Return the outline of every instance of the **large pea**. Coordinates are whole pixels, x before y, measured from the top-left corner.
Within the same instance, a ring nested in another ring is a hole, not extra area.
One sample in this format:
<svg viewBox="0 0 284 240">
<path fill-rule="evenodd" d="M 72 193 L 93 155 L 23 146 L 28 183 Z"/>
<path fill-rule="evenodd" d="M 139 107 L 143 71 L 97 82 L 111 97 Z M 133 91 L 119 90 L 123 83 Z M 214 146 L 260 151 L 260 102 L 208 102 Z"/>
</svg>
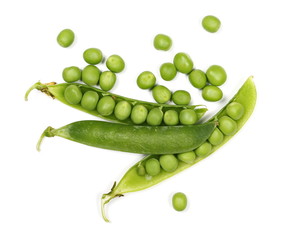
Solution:
<svg viewBox="0 0 284 240">
<path fill-rule="evenodd" d="M 150 110 L 148 115 L 147 118 L 147 124 L 151 125 L 152 126 L 157 126 L 161 124 L 163 119 L 163 112 L 160 108 L 156 107 L 158 108 L 154 108 Z"/>
<path fill-rule="evenodd" d="M 148 111 L 146 107 L 140 104 L 136 105 L 135 105 L 132 110 L 131 115 L 131 119 L 133 122 L 133 123 L 137 124 L 141 124 L 145 122 L 147 118 Z"/>
<path fill-rule="evenodd" d="M 116 54 L 109 56 L 106 62 L 106 65 L 109 70 L 115 73 L 118 73 L 123 71 L 125 67 L 125 63 L 123 59 L 118 55 L 114 55 Z"/>
<path fill-rule="evenodd" d="M 99 84 L 101 89 L 105 91 L 108 91 L 112 89 L 116 81 L 116 77 L 115 73 L 114 73 L 110 71 L 106 71 L 102 73 L 101 74 L 99 80 Z"/>
<path fill-rule="evenodd" d="M 244 109 L 243 105 L 237 102 L 233 102 L 231 103 L 226 107 L 226 111 L 227 115 L 231 117 L 231 118 L 235 120 L 239 120 L 244 114 L 245 109 Z"/>
<path fill-rule="evenodd" d="M 81 102 L 81 106 L 86 109 L 89 110 L 93 110 L 95 109 L 99 99 L 99 95 L 96 92 L 92 91 L 88 91 L 86 92 L 85 92 L 82 98 Z"/>
<path fill-rule="evenodd" d="M 227 76 L 226 72 L 223 67 L 222 67 L 218 65 L 212 65 L 207 69 L 206 74 L 208 80 L 212 85 L 219 86 L 225 83 Z"/>
<path fill-rule="evenodd" d="M 83 57 L 86 62 L 90 64 L 95 64 L 93 65 L 100 63 L 102 61 L 103 57 L 101 50 L 96 48 L 88 48 L 90 49 L 86 49 L 83 54 Z"/>
<path fill-rule="evenodd" d="M 231 118 L 227 116 L 224 116 L 219 119 L 219 129 L 226 135 L 234 135 L 236 133 L 237 129 L 237 123 Z"/>
<path fill-rule="evenodd" d="M 178 53 L 174 56 L 174 60 L 173 61 L 176 68 L 179 72 L 187 74 L 193 69 L 193 63 L 191 59 L 188 54 L 181 52 L 179 53 Z"/>
<path fill-rule="evenodd" d="M 205 87 L 207 82 L 207 78 L 205 73 L 202 70 L 196 69 L 192 71 L 191 71 L 189 75 L 188 76 L 190 83 L 196 88 L 201 89 Z"/>
<path fill-rule="evenodd" d="M 221 131 L 217 128 L 216 128 L 211 135 L 208 140 L 212 145 L 218 145 L 222 143 L 224 138 L 224 136 Z"/>
<path fill-rule="evenodd" d="M 182 211 L 186 209 L 187 205 L 187 198 L 185 194 L 180 192 L 176 193 L 175 193 L 172 198 L 172 202 L 173 208 L 177 211 Z"/>
<path fill-rule="evenodd" d="M 139 75 L 137 79 L 137 84 L 139 88 L 144 89 L 149 89 L 153 87 L 154 87 L 154 86 L 156 82 L 156 78 L 154 74 L 152 72 L 148 71 L 145 71 L 140 74 Z"/>
<path fill-rule="evenodd" d="M 195 151 L 196 155 L 200 157 L 206 157 L 210 153 L 212 149 L 212 145 L 208 142 L 206 142 L 204 143 L 198 147 Z"/>
<path fill-rule="evenodd" d="M 117 119 L 121 120 L 125 120 L 126 119 L 130 116 L 132 107 L 131 108 L 131 104 L 128 102 L 123 100 L 123 101 L 118 102 L 115 107 L 114 113 Z"/>
<path fill-rule="evenodd" d="M 168 154 L 170 155 L 164 155 L 160 156 L 159 160 L 160 162 L 160 164 L 163 170 L 167 172 L 172 172 L 176 170 L 178 166 L 178 160 L 174 155 Z"/>
<path fill-rule="evenodd" d="M 195 162 L 196 156 L 195 152 L 193 151 L 188 151 L 190 152 L 181 153 L 177 155 L 178 160 L 179 160 L 188 164 L 193 164 Z"/>
<path fill-rule="evenodd" d="M 160 171 L 161 169 L 159 160 L 158 160 L 154 158 L 150 158 L 152 159 L 148 159 L 145 163 L 145 165 L 146 173 L 151 176 L 155 176 L 160 173 Z"/>
<path fill-rule="evenodd" d="M 81 69 L 79 69 L 79 68 L 75 66 L 71 66 L 71 67 L 64 68 L 63 73 L 62 71 L 62 76 L 65 82 L 69 82 L 68 83 L 77 81 L 81 79 Z"/>
<path fill-rule="evenodd" d="M 162 78 L 163 79 L 167 81 L 170 81 L 174 79 L 177 73 L 177 71 L 175 65 L 171 63 L 165 63 L 161 65 L 160 70 L 160 74 Z"/>
<path fill-rule="evenodd" d="M 167 110 L 164 115 L 164 118 L 163 119 L 165 124 L 171 126 L 177 125 L 179 122 L 179 116 L 177 112 L 178 111 L 172 110 Z"/>
<path fill-rule="evenodd" d="M 112 114 L 115 107 L 115 103 L 114 99 L 110 96 L 103 96 L 99 101 L 97 105 L 97 109 L 98 113 L 102 115 L 103 116 L 108 116 Z"/>
<path fill-rule="evenodd" d="M 205 16 L 202 21 L 202 25 L 205 30 L 211 33 L 214 33 L 218 31 L 221 25 L 221 22 L 217 17 L 210 15 L 206 16 Z"/>
<path fill-rule="evenodd" d="M 209 86 L 205 86 L 202 90 L 202 96 L 204 100 L 213 102 L 221 100 L 223 96 L 223 93 L 221 89 L 216 86 L 208 85 Z"/>
<path fill-rule="evenodd" d="M 174 92 L 172 96 L 172 100 L 175 104 L 180 105 L 188 105 L 190 103 L 191 97 L 190 93 L 186 92 L 188 91 L 182 90 L 178 90 Z"/>
<path fill-rule="evenodd" d="M 154 39 L 154 42 L 153 43 L 155 48 L 158 50 L 166 51 L 170 49 L 172 45 L 172 41 L 170 37 L 164 34 L 157 34 Z"/>
<path fill-rule="evenodd" d="M 58 44 L 63 47 L 66 48 L 68 47 L 74 42 L 75 36 L 74 32 L 70 29 L 65 29 L 63 30 L 58 34 L 57 39 Z"/>
<path fill-rule="evenodd" d="M 88 85 L 92 86 L 97 84 L 99 80 L 101 72 L 100 71 L 97 67 L 92 65 L 87 65 L 82 71 L 82 81 Z"/>
<path fill-rule="evenodd" d="M 155 86 L 152 90 L 152 94 L 154 98 L 157 103 L 161 103 L 162 104 L 168 102 L 171 98 L 171 92 L 167 87 L 160 85 Z"/>
<path fill-rule="evenodd" d="M 180 112 L 179 117 L 179 119 L 182 124 L 185 125 L 189 125 L 194 124 L 196 123 L 198 119 L 197 115 L 195 111 L 191 109 L 184 109 Z"/>
<path fill-rule="evenodd" d="M 64 93 L 64 96 L 66 101 L 71 104 L 79 104 L 82 98 L 82 93 L 79 87 L 75 85 L 70 85 L 65 89 Z"/>
</svg>

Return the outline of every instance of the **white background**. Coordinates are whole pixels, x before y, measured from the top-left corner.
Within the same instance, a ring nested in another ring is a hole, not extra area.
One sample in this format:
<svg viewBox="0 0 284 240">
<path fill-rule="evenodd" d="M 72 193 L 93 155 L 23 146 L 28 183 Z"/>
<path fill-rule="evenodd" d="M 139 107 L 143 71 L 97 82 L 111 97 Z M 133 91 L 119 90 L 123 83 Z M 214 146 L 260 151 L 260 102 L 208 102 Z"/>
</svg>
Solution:
<svg viewBox="0 0 284 240">
<path fill-rule="evenodd" d="M 1 1 L 0 8 L 1 111 L 0 154 L 0 240 L 17 239 L 87 239 L 154 239 L 171 238 L 200 240 L 215 239 L 263 239 L 284 240 L 284 212 L 283 201 L 284 166 L 283 147 L 283 73 L 284 39 L 283 28 L 284 18 L 282 1 L 250 1 L 246 0 L 232 1 L 211 0 L 201 1 L 168 1 L 164 0 L 140 1 L 111 0 L 73 1 Z M 83 68 L 86 64 L 82 58 L 83 51 L 90 47 L 100 48 L 106 57 L 112 54 L 120 54 L 126 61 L 126 70 L 118 76 L 118 80 L 113 92 L 129 97 L 152 101 L 150 92 L 139 89 L 136 85 L 136 76 L 144 70 L 151 70 L 157 75 L 159 84 L 164 84 L 172 90 L 185 89 L 191 93 L 194 104 L 207 104 L 211 114 L 224 105 L 250 75 L 254 76 L 258 92 L 257 106 L 253 115 L 245 126 L 232 140 L 216 153 L 191 168 L 160 184 L 144 191 L 128 194 L 124 197 L 111 201 L 107 208 L 111 223 L 105 223 L 101 217 L 100 208 L 100 195 L 109 191 L 114 181 L 118 181 L 127 169 L 143 157 L 138 154 L 124 153 L 88 147 L 59 138 L 45 139 L 40 154 L 35 148 L 38 137 L 47 126 L 59 127 L 74 121 L 96 118 L 66 106 L 36 91 L 32 92 L 28 102 L 24 102 L 24 93 L 36 81 L 48 82 L 53 81 L 62 82 L 61 73 L 64 67 L 75 65 Z M 204 70 L 212 64 L 220 64 L 227 70 L 228 80 L 222 88 L 226 97 L 223 102 L 210 104 L 203 101 L 199 92 L 190 85 L 185 75 L 180 74 L 171 82 L 165 82 L 159 77 L 158 68 L 164 61 L 172 61 L 174 54 L 180 51 L 188 52 L 196 67 Z M 218 33 L 210 34 L 200 27 L 202 18 L 210 13 L 221 18 L 222 26 Z M 158 33 L 168 34 L 173 40 L 173 48 L 168 52 L 161 52 L 154 49 L 152 44 L 153 38 Z M 56 41 L 57 34 L 64 28 L 72 28 L 76 35 L 76 42 L 68 49 L 61 48 Z M 180 190 L 188 196 L 189 207 L 183 212 L 174 212 L 170 203 L 172 194 Z"/>
</svg>

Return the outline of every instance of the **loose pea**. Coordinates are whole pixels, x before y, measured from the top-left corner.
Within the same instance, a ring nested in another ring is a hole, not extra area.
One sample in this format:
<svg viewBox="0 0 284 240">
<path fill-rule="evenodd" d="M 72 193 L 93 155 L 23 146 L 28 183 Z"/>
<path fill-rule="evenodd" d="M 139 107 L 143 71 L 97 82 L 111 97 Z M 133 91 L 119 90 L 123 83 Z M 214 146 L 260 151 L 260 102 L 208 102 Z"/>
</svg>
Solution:
<svg viewBox="0 0 284 240">
<path fill-rule="evenodd" d="M 212 145 L 208 142 L 206 142 L 204 143 L 198 147 L 195 151 L 196 155 L 200 157 L 204 157 L 208 155 L 211 151 L 212 149 Z"/>
<path fill-rule="evenodd" d="M 161 166 L 164 171 L 168 172 L 172 172 L 176 170 L 178 166 L 178 159 L 173 155 L 163 155 L 159 157 L 160 164 Z"/>
<path fill-rule="evenodd" d="M 204 17 L 202 21 L 202 25 L 205 30 L 209 32 L 214 33 L 218 31 L 221 25 L 221 24 L 220 20 L 216 17 L 211 15 L 207 15 L 209 16 Z"/>
<path fill-rule="evenodd" d="M 108 116 L 112 114 L 115 107 L 115 103 L 114 99 L 110 96 L 106 96 L 102 97 L 99 101 L 97 105 L 97 111 L 103 116 Z"/>
<path fill-rule="evenodd" d="M 156 126 L 160 125 L 163 119 L 163 112 L 160 108 L 156 107 L 158 108 L 154 108 L 150 110 L 148 115 L 147 118 L 147 124 L 151 125 L 152 126 Z"/>
<path fill-rule="evenodd" d="M 154 46 L 157 50 L 161 50 L 166 51 L 170 49 L 172 45 L 172 41 L 170 37 L 166 35 L 162 34 L 159 34 L 155 36 L 154 41 Z"/>
<path fill-rule="evenodd" d="M 224 138 L 224 137 L 221 131 L 217 128 L 216 128 L 211 135 L 208 140 L 212 145 L 218 145 L 222 143 Z"/>
<path fill-rule="evenodd" d="M 231 103 L 226 107 L 226 111 L 227 115 L 231 117 L 231 118 L 235 120 L 239 120 L 244 114 L 244 109 L 243 105 L 237 102 L 233 102 Z"/>
<path fill-rule="evenodd" d="M 123 100 L 123 101 L 118 102 L 115 107 L 114 112 L 115 115 L 117 119 L 121 120 L 125 120 L 126 119 L 130 116 L 132 107 L 131 108 L 131 104 L 128 102 Z"/>
<path fill-rule="evenodd" d="M 190 103 L 191 97 L 191 96 L 187 91 L 183 90 L 178 90 L 174 92 L 172 96 L 172 100 L 175 104 L 180 105 L 188 105 Z"/>
<path fill-rule="evenodd" d="M 202 96 L 204 100 L 213 102 L 221 100 L 223 96 L 223 93 L 221 89 L 216 86 L 209 85 L 205 86 L 202 90 Z"/>
<path fill-rule="evenodd" d="M 188 164 L 193 164 L 196 158 L 196 155 L 194 151 L 190 151 L 190 152 L 181 153 L 177 155 L 178 160 L 182 161 Z"/>
<path fill-rule="evenodd" d="M 92 65 L 87 65 L 82 71 L 82 81 L 88 85 L 92 86 L 97 84 L 99 80 L 101 72 L 100 71 L 97 67 Z"/>
<path fill-rule="evenodd" d="M 205 74 L 202 70 L 194 69 L 196 70 L 191 71 L 189 75 L 188 76 L 190 83 L 196 88 L 201 89 L 205 87 L 207 82 L 207 78 Z"/>
<path fill-rule="evenodd" d="M 154 158 L 150 158 L 152 159 L 148 159 L 145 163 L 145 168 L 148 175 L 153 176 L 154 176 L 160 173 L 160 168 L 161 170 L 160 164 L 158 160 Z"/>
<path fill-rule="evenodd" d="M 212 65 L 207 69 L 206 74 L 208 80 L 212 85 L 219 86 L 225 83 L 227 76 L 226 72 L 223 67 L 222 67 L 218 65 Z"/>
<path fill-rule="evenodd" d="M 109 57 L 108 58 L 106 62 L 106 65 L 109 70 L 115 73 L 118 73 L 123 71 L 125 67 L 125 63 L 123 59 L 118 55 L 112 55 Z"/>
<path fill-rule="evenodd" d="M 182 124 L 185 125 L 195 124 L 198 118 L 196 112 L 194 110 L 190 109 L 184 109 L 180 112 L 179 117 L 179 119 Z"/>
<path fill-rule="evenodd" d="M 101 50 L 96 48 L 88 48 L 90 49 L 86 49 L 83 54 L 83 57 L 86 62 L 90 64 L 95 64 L 93 65 L 100 63 L 102 61 L 103 57 Z"/>
<path fill-rule="evenodd" d="M 145 122 L 147 118 L 148 111 L 146 107 L 140 104 L 136 105 L 135 105 L 132 110 L 131 115 L 131 119 L 133 122 L 133 123 L 137 124 L 141 124 Z"/>
<path fill-rule="evenodd" d="M 174 110 L 167 110 L 164 115 L 164 118 L 163 119 L 165 124 L 171 126 L 177 125 L 179 122 L 179 118 L 178 113 Z"/>
<path fill-rule="evenodd" d="M 174 79 L 177 73 L 177 71 L 175 65 L 171 63 L 165 63 L 161 65 L 160 70 L 160 74 L 162 78 L 163 79 L 167 81 L 170 81 Z"/>
<path fill-rule="evenodd" d="M 237 129 L 237 123 L 231 118 L 227 116 L 224 116 L 219 119 L 219 129 L 226 135 L 234 135 L 236 133 Z"/>
<path fill-rule="evenodd" d="M 114 73 L 110 71 L 106 71 L 102 73 L 101 74 L 99 80 L 99 84 L 101 89 L 105 91 L 108 91 L 112 89 L 116 81 L 116 77 L 115 73 Z"/>
<path fill-rule="evenodd" d="M 173 61 L 176 68 L 179 72 L 187 74 L 193 69 L 193 63 L 191 59 L 188 54 L 181 52 L 176 54 Z"/>
<path fill-rule="evenodd" d="M 58 44 L 63 47 L 66 48 L 68 47 L 74 42 L 75 36 L 74 32 L 70 29 L 65 29 L 63 30 L 58 34 L 57 39 Z"/>
<path fill-rule="evenodd" d="M 152 91 L 152 94 L 154 98 L 157 103 L 161 103 L 162 104 L 168 102 L 171 98 L 171 94 L 170 90 L 166 87 L 161 85 L 158 85 L 154 87 Z"/>
<path fill-rule="evenodd" d="M 139 165 L 138 167 L 137 165 L 137 174 L 140 176 L 144 176 L 146 173 L 145 167 L 143 165 Z"/>
<path fill-rule="evenodd" d="M 81 79 L 81 71 L 78 67 L 74 66 L 72 66 L 70 67 L 64 68 L 63 73 L 62 71 L 62 76 L 65 82 L 69 82 L 68 83 L 77 81 Z"/>
<path fill-rule="evenodd" d="M 80 103 L 80 102 L 82 98 L 82 93 L 79 87 L 75 85 L 70 85 L 65 89 L 64 94 L 64 96 L 66 101 L 71 104 L 76 104 Z"/>
<path fill-rule="evenodd" d="M 182 211 L 186 209 L 187 205 L 187 198 L 185 194 L 180 192 L 176 193 L 175 193 L 172 198 L 172 202 L 173 208 L 177 211 Z"/>
<path fill-rule="evenodd" d="M 86 92 L 85 92 L 82 98 L 81 102 L 81 106 L 86 109 L 89 110 L 93 110 L 95 109 L 99 99 L 99 95 L 96 92 L 92 91 L 88 91 Z"/>
<path fill-rule="evenodd" d="M 156 82 L 156 78 L 154 74 L 152 72 L 148 71 L 146 71 L 142 72 L 138 77 L 137 80 L 137 84 L 139 88 L 144 89 L 148 89 L 152 88 L 155 84 Z"/>
</svg>

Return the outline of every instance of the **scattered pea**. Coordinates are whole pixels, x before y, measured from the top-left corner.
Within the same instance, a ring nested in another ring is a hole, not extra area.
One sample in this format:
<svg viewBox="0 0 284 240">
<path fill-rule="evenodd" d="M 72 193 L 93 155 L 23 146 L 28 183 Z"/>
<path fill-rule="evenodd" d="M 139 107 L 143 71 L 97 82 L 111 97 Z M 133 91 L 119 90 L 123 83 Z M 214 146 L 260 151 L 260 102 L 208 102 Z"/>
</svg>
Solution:
<svg viewBox="0 0 284 240">
<path fill-rule="evenodd" d="M 204 157 L 208 155 L 211 151 L 212 149 L 212 145 L 208 142 L 206 140 L 206 142 L 199 146 L 195 151 L 196 155 L 200 157 Z"/>
<path fill-rule="evenodd" d="M 65 29 L 63 30 L 58 34 L 57 39 L 58 44 L 63 47 L 66 48 L 68 47 L 74 42 L 75 36 L 74 32 L 70 29 Z"/>
<path fill-rule="evenodd" d="M 82 98 L 82 93 L 79 87 L 75 85 L 70 85 L 67 87 L 66 88 L 64 92 L 64 96 L 66 101 L 71 104 L 79 104 Z"/>
<path fill-rule="evenodd" d="M 99 84 L 101 89 L 105 91 L 108 91 L 112 89 L 116 81 L 116 77 L 115 73 L 114 73 L 110 71 L 105 71 L 101 73 L 99 80 Z"/>
<path fill-rule="evenodd" d="M 175 104 L 180 105 L 188 105 L 190 103 L 191 97 L 191 96 L 187 91 L 183 90 L 178 90 L 174 92 L 172 96 L 172 100 Z"/>
<path fill-rule="evenodd" d="M 235 134 L 237 130 L 237 123 L 231 118 L 227 116 L 224 116 L 219 119 L 219 128 L 222 132 L 223 134 L 228 135 L 230 136 Z"/>
<path fill-rule="evenodd" d="M 196 69 L 192 71 L 191 71 L 189 75 L 188 76 L 190 83 L 196 88 L 201 89 L 205 87 L 207 82 L 207 78 L 205 74 L 202 70 Z"/>
<path fill-rule="evenodd" d="M 101 72 L 100 71 L 97 67 L 92 65 L 87 65 L 82 71 L 82 81 L 88 85 L 92 86 L 97 84 L 99 80 Z"/>
<path fill-rule="evenodd" d="M 99 95 L 94 91 L 89 91 L 85 92 L 82 98 L 81 102 L 81 106 L 86 109 L 89 110 L 93 110 L 95 109 L 99 99 Z"/>
<path fill-rule="evenodd" d="M 141 124 L 145 122 L 147 118 L 148 111 L 146 107 L 140 104 L 136 105 L 135 105 L 132 110 L 131 115 L 131 119 L 133 122 L 133 123 L 137 124 Z"/>
<path fill-rule="evenodd" d="M 224 137 L 221 131 L 217 128 L 216 128 L 211 135 L 208 140 L 212 145 L 218 145 L 222 143 L 224 138 Z"/>
<path fill-rule="evenodd" d="M 79 68 L 75 66 L 71 66 L 71 67 L 64 68 L 63 73 L 62 71 L 62 76 L 64 81 L 69 83 L 77 81 L 81 79 L 81 69 L 79 69 Z"/>
<path fill-rule="evenodd" d="M 176 193 L 175 193 L 172 198 L 172 202 L 173 208 L 177 211 L 182 211 L 186 209 L 187 205 L 187 198 L 185 194 L 180 192 Z"/>
<path fill-rule="evenodd" d="M 187 74 L 193 69 L 193 63 L 191 59 L 188 54 L 181 52 L 176 54 L 173 61 L 176 68 L 179 72 Z"/>
<path fill-rule="evenodd" d="M 148 159 L 145 163 L 145 168 L 148 175 L 153 176 L 154 176 L 160 173 L 160 168 L 161 170 L 160 164 L 158 160 L 154 158 L 150 158 L 152 159 Z"/>
<path fill-rule="evenodd" d="M 153 87 L 154 87 L 154 86 L 156 82 L 156 78 L 154 74 L 152 72 L 148 71 L 146 71 L 142 72 L 138 77 L 137 80 L 137 84 L 139 88 L 144 89 L 149 89 Z"/>
<path fill-rule="evenodd" d="M 204 17 L 202 21 L 202 25 L 205 30 L 209 32 L 214 33 L 218 31 L 221 25 L 221 24 L 220 20 L 216 17 L 211 15 L 207 15 L 209 16 Z"/>
<path fill-rule="evenodd" d="M 180 112 L 179 116 L 179 119 L 182 124 L 185 125 L 189 125 L 194 124 L 196 123 L 198 118 L 196 112 L 194 110 L 190 109 L 184 109 Z"/>
<path fill-rule="evenodd" d="M 178 160 L 179 160 L 188 164 L 193 164 L 196 158 L 196 155 L 194 151 L 190 151 L 190 152 L 181 153 L 177 155 Z"/>
<path fill-rule="evenodd" d="M 237 102 L 233 102 L 231 103 L 226 107 L 226 111 L 227 115 L 231 117 L 231 118 L 235 120 L 239 120 L 244 114 L 244 110 L 245 112 L 243 105 Z"/>
<path fill-rule="evenodd" d="M 164 171 L 168 172 L 172 172 L 176 170 L 178 166 L 178 160 L 174 155 L 168 154 L 170 155 L 161 155 L 159 159 L 160 163 L 161 166 Z"/>
<path fill-rule="evenodd" d="M 167 81 L 170 81 L 174 79 L 177 73 L 177 71 L 175 65 L 172 63 L 165 63 L 161 65 L 160 70 L 160 74 L 162 78 L 163 79 Z"/>
<path fill-rule="evenodd" d="M 161 103 L 162 104 L 167 102 L 170 101 L 171 97 L 171 93 L 169 89 L 167 87 L 160 85 L 155 86 L 152 90 L 152 94 L 154 98 L 157 103 Z"/>
<path fill-rule="evenodd" d="M 137 174 L 140 176 L 144 176 L 146 173 L 145 167 L 144 166 L 140 164 L 141 165 L 137 166 Z"/>
<path fill-rule="evenodd" d="M 103 116 L 108 116 L 112 114 L 115 107 L 115 103 L 114 99 L 110 96 L 103 96 L 99 101 L 97 105 L 97 109 L 98 113 L 102 115 Z"/>
<path fill-rule="evenodd" d="M 221 89 L 216 86 L 209 85 L 205 86 L 202 90 L 202 96 L 204 100 L 213 102 L 221 100 L 223 96 L 223 93 Z"/>
<path fill-rule="evenodd" d="M 226 82 L 227 76 L 226 72 L 223 67 L 222 67 L 218 65 L 212 65 L 207 69 L 206 74 L 208 80 L 211 84 L 216 86 L 220 86 Z"/>
<path fill-rule="evenodd" d="M 157 126 L 161 124 L 163 119 L 163 112 L 160 108 L 156 107 L 158 108 L 154 108 L 150 110 L 148 115 L 147 118 L 147 124 L 151 125 L 152 126 Z"/>
<path fill-rule="evenodd" d="M 174 110 L 167 110 L 164 115 L 164 118 L 163 119 L 165 124 L 171 126 L 177 125 L 179 122 L 179 117 L 178 113 Z"/>
<path fill-rule="evenodd" d="M 126 119 L 130 116 L 132 107 L 131 108 L 131 104 L 128 102 L 123 100 L 123 101 L 118 102 L 115 107 L 114 112 L 115 115 L 117 119 L 121 120 L 125 120 Z"/>
<path fill-rule="evenodd" d="M 125 67 L 125 63 L 123 59 L 118 55 L 112 55 L 109 57 L 108 58 L 106 62 L 106 65 L 109 70 L 115 73 L 118 73 L 123 71 Z"/>
<path fill-rule="evenodd" d="M 159 34 L 155 36 L 154 41 L 154 46 L 157 50 L 161 50 L 166 51 L 170 49 L 172 45 L 172 41 L 170 37 L 166 35 L 162 34 Z"/>
<path fill-rule="evenodd" d="M 83 57 L 86 62 L 90 64 L 95 64 L 93 65 L 100 63 L 102 61 L 103 57 L 101 50 L 96 48 L 88 48 L 90 49 L 86 49 L 83 54 Z"/>
</svg>

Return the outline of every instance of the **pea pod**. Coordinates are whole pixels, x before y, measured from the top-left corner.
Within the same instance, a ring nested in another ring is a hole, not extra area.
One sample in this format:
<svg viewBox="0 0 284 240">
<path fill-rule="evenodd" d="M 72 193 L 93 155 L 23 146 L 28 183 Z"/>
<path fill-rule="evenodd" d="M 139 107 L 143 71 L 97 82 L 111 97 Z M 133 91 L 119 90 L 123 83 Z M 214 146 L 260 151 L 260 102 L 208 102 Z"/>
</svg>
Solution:
<svg viewBox="0 0 284 240">
<path fill-rule="evenodd" d="M 220 144 L 212 146 L 210 153 L 206 157 L 201 156 L 197 156 L 192 162 L 186 163 L 180 160 L 176 170 L 172 172 L 168 172 L 161 170 L 160 173 L 154 176 L 144 175 L 143 176 L 139 175 L 137 170 L 149 159 L 154 158 L 158 159 L 160 155 L 151 155 L 147 156 L 130 168 L 121 179 L 117 185 L 116 182 L 110 192 L 102 196 L 102 214 L 105 221 L 109 221 L 108 220 L 105 214 L 104 206 L 113 198 L 123 196 L 124 193 L 139 191 L 150 187 L 161 182 L 166 179 L 171 177 L 176 174 L 190 167 L 203 159 L 214 152 L 231 139 L 234 135 L 226 135 Z M 226 108 L 230 103 L 235 102 L 240 103 L 244 108 L 244 113 L 242 117 L 236 121 L 237 125 L 237 129 L 235 133 L 241 129 L 251 115 L 254 109 L 256 102 L 256 89 L 251 76 L 243 85 L 236 94 L 225 107 L 222 108 L 216 115 L 211 118 L 208 122 L 218 121 L 218 119 L 226 115 Z"/>
</svg>

